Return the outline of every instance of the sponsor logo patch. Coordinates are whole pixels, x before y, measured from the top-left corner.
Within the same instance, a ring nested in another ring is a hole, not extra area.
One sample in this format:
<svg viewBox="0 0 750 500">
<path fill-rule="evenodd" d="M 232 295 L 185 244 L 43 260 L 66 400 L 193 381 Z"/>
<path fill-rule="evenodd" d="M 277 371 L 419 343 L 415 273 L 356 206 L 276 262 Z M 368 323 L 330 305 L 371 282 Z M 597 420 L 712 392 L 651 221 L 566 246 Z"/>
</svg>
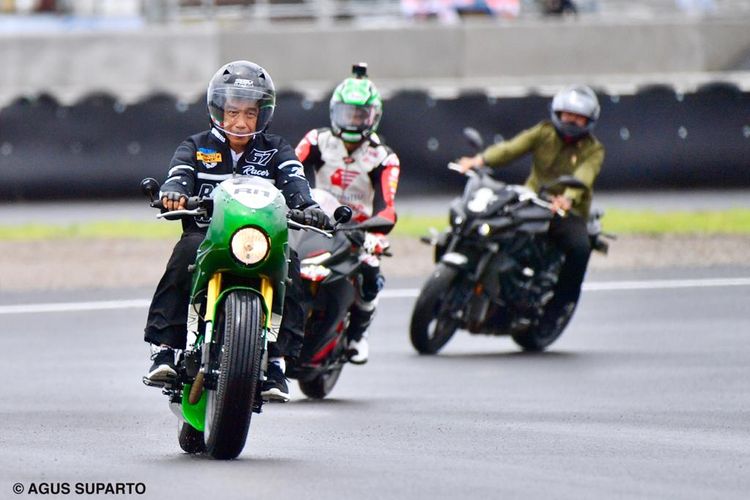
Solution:
<svg viewBox="0 0 750 500">
<path fill-rule="evenodd" d="M 234 82 L 234 86 L 237 87 L 244 88 L 253 87 L 253 81 L 248 79 L 243 79 L 237 78 Z"/>
<path fill-rule="evenodd" d="M 206 168 L 210 169 L 215 167 L 218 163 L 222 162 L 222 154 L 214 150 L 204 148 L 200 148 L 196 153 L 196 159 L 202 162 Z"/>
<path fill-rule="evenodd" d="M 278 149 L 265 150 L 261 150 L 253 149 L 250 153 L 250 158 L 247 163 L 252 163 L 261 166 L 267 166 L 273 156 L 277 153 Z"/>
<path fill-rule="evenodd" d="M 304 172 L 303 167 L 299 166 L 300 165 L 296 165 L 292 167 L 291 168 L 291 173 L 289 173 L 290 178 L 291 177 L 296 177 L 302 179 L 306 179 Z"/>
<path fill-rule="evenodd" d="M 269 171 L 256 168 L 253 164 L 244 166 L 242 171 L 243 175 L 250 175 L 264 177 L 269 177 Z"/>
<path fill-rule="evenodd" d="M 338 169 L 330 176 L 330 181 L 332 185 L 341 187 L 342 189 L 346 189 L 354 182 L 356 178 L 359 174 L 357 171 L 351 170 Z"/>
</svg>

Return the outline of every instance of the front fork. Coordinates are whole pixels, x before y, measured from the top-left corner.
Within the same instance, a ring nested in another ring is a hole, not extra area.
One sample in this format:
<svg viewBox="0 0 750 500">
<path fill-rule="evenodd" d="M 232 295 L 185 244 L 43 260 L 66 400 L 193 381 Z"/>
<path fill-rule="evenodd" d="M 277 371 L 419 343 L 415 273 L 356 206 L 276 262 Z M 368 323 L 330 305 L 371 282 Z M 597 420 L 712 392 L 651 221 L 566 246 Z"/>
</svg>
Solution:
<svg viewBox="0 0 750 500">
<path fill-rule="evenodd" d="M 222 290 L 222 273 L 215 273 L 209 281 L 207 286 L 203 338 L 201 343 L 200 338 L 198 312 L 192 303 L 190 306 L 188 320 L 188 342 L 185 359 L 189 358 L 191 353 L 200 352 L 200 367 L 193 381 L 184 384 L 182 392 L 182 418 L 198 430 L 203 430 L 205 422 L 206 389 L 214 389 L 218 374 L 211 370 L 211 360 L 217 307 L 223 295 L 230 290 Z M 261 278 L 260 291 L 266 310 L 264 325 L 265 333 L 263 351 L 263 367 L 264 371 L 267 361 L 267 342 L 276 340 L 281 316 L 271 313 L 274 291 L 270 281 L 265 278 Z M 261 413 L 262 401 L 258 393 L 255 399 L 253 411 Z"/>
</svg>

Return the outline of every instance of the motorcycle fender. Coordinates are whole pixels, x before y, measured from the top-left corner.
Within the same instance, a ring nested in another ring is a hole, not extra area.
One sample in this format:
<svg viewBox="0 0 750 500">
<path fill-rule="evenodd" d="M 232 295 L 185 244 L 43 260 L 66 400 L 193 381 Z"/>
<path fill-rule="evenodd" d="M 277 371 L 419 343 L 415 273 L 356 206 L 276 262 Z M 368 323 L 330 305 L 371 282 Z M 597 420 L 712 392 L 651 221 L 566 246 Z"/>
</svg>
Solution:
<svg viewBox="0 0 750 500">
<path fill-rule="evenodd" d="M 448 252 L 441 257 L 440 262 L 444 263 L 453 267 L 464 268 L 468 263 L 468 257 L 462 254 L 455 252 Z"/>
<path fill-rule="evenodd" d="M 216 308 L 223 302 L 225 296 L 234 291 L 239 290 L 245 290 L 259 296 L 263 307 L 264 319 L 264 329 L 268 332 L 269 328 L 270 330 L 272 314 L 273 294 L 274 292 L 269 280 L 265 277 L 261 277 L 260 290 L 250 287 L 236 286 L 222 290 L 221 293 L 216 301 Z"/>
</svg>

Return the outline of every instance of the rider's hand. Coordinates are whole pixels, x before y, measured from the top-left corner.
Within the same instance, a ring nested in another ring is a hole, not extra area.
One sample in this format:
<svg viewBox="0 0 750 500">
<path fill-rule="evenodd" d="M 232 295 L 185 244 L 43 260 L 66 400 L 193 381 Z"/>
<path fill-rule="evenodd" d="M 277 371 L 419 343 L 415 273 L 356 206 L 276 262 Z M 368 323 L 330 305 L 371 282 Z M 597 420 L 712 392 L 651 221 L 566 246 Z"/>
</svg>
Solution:
<svg viewBox="0 0 750 500">
<path fill-rule="evenodd" d="M 312 207 L 305 208 L 303 212 L 304 219 L 303 223 L 320 229 L 332 229 L 332 224 L 327 214 L 318 206 L 310 206 Z"/>
<path fill-rule="evenodd" d="M 550 208 L 552 212 L 556 212 L 561 209 L 564 211 L 568 211 L 571 207 L 571 200 L 566 197 L 562 195 L 558 195 L 553 197 L 551 201 L 551 206 Z"/>
<path fill-rule="evenodd" d="M 367 253 L 375 255 L 379 255 L 383 253 L 390 245 L 388 241 L 383 234 L 367 232 L 362 247 Z"/>
<path fill-rule="evenodd" d="M 469 170 L 478 168 L 484 166 L 484 161 L 481 154 L 478 154 L 472 157 L 463 157 L 458 160 L 458 164 L 461 170 L 461 173 L 465 173 Z"/>
<path fill-rule="evenodd" d="M 183 194 L 175 192 L 166 192 L 162 194 L 161 202 L 163 206 L 166 211 L 182 210 L 186 208 L 187 197 Z"/>
</svg>

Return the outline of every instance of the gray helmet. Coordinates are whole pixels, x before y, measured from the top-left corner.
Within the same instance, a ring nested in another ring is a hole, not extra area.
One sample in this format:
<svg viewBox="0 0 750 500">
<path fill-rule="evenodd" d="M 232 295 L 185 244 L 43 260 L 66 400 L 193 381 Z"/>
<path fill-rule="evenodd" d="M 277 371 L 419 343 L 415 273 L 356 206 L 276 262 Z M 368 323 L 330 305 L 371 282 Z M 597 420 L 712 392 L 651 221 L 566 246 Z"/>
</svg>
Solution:
<svg viewBox="0 0 750 500">
<path fill-rule="evenodd" d="M 224 107 L 227 99 L 237 99 L 257 102 L 259 114 L 255 131 L 246 135 L 251 136 L 264 131 L 270 123 L 274 113 L 276 96 L 274 84 L 269 74 L 261 66 L 249 61 L 239 60 L 225 64 L 215 73 L 210 82 L 207 91 L 207 105 L 213 126 L 225 133 L 224 124 Z"/>
<path fill-rule="evenodd" d="M 550 110 L 551 120 L 556 129 L 561 136 L 570 139 L 578 139 L 588 134 L 593 130 L 600 113 L 600 106 L 596 95 L 592 89 L 584 85 L 576 85 L 564 89 L 558 92 L 553 98 Z M 584 116 L 588 118 L 588 122 L 584 128 L 572 123 L 565 123 L 560 120 L 560 112 L 566 112 L 573 113 Z"/>
</svg>

